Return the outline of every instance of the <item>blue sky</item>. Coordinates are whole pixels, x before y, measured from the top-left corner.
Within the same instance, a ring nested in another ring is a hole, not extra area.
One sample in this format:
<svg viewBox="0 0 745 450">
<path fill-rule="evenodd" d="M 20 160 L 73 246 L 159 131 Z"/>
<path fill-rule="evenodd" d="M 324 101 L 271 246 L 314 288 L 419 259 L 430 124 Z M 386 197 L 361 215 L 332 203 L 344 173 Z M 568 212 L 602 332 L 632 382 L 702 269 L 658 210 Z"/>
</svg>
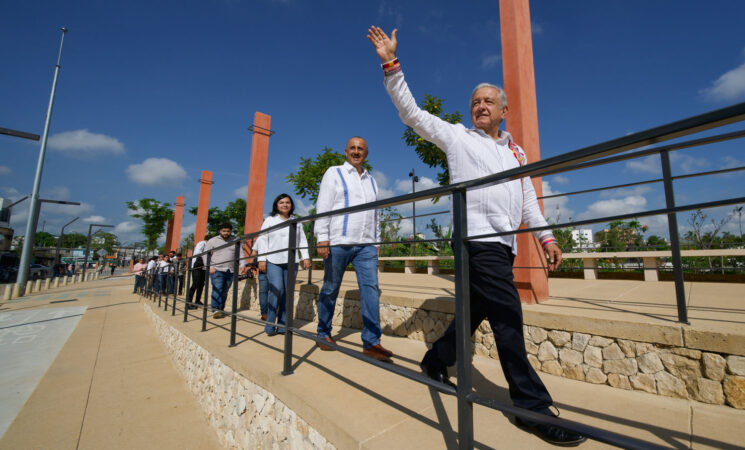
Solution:
<svg viewBox="0 0 745 450">
<path fill-rule="evenodd" d="M 42 197 L 84 202 L 81 207 L 44 205 L 38 227 L 54 233 L 75 216 L 82 217 L 71 230 L 87 231 L 87 222 L 112 223 L 122 242 L 140 240 L 139 222 L 128 215 L 124 201 L 150 197 L 173 204 L 178 195 L 185 195 L 187 207 L 197 205 L 200 170 L 213 170 L 212 205 L 223 207 L 238 196 L 245 197 L 252 135 L 247 131 L 256 110 L 271 115 L 275 135 L 270 139 L 266 204 L 280 192 L 293 193 L 284 176 L 296 169 L 301 156 L 314 157 L 325 145 L 341 152 L 348 136 L 359 135 L 369 140 L 371 165 L 387 195 L 398 195 L 410 189 L 408 173 L 413 167 L 422 178 L 419 189 L 432 186 L 436 172 L 424 166 L 400 138 L 404 128 L 383 88 L 379 62 L 365 35 L 370 24 L 399 29 L 399 56 L 411 88 L 418 100 L 426 93 L 445 98 L 445 110 L 466 113 L 471 88 L 482 80 L 502 84 L 498 1 L 362 1 L 358 2 L 279 0 L 234 1 L 12 2 L 4 6 L 0 22 L 0 126 L 41 134 L 59 45 L 59 26 L 68 26 L 42 185 Z M 554 2 L 533 0 L 531 8 L 541 153 L 548 157 L 694 115 L 745 101 L 745 3 L 732 1 L 693 2 L 597 1 Z M 546 201 L 546 215 L 580 218 L 664 207 L 660 185 Z M 546 193 L 564 192 L 659 177 L 656 161 L 648 160 L 544 178 Z M 30 193 L 40 144 L 0 135 L 0 196 L 15 198 Z M 675 175 L 745 164 L 742 141 L 677 152 L 672 164 Z M 744 174 L 704 178 L 675 184 L 679 204 L 743 195 Z M 14 208 L 12 226 L 23 235 L 28 206 Z M 663 218 L 644 219 L 654 233 L 667 235 Z M 194 229 L 195 216 L 184 215 L 185 234 Z M 442 210 L 444 205 L 422 204 L 418 211 Z M 296 198 L 300 212 L 311 206 L 307 200 Z M 718 218 L 732 207 L 711 211 Z M 678 219 L 685 228 L 686 213 Z M 727 228 L 736 231 L 737 219 Z"/>
</svg>

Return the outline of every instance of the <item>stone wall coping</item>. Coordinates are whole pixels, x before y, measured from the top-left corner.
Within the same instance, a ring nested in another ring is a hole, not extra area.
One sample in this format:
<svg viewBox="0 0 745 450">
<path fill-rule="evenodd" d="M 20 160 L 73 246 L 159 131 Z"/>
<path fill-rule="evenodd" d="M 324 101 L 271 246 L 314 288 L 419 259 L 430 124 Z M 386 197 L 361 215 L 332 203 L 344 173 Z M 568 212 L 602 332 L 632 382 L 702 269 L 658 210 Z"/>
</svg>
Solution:
<svg viewBox="0 0 745 450">
<path fill-rule="evenodd" d="M 563 259 L 591 259 L 614 258 L 620 258 L 671 257 L 672 253 L 669 251 L 641 251 L 619 252 L 593 252 L 571 253 L 564 253 L 562 256 Z M 725 256 L 745 256 L 745 249 L 708 249 L 706 250 L 681 250 L 681 256 L 688 257 Z"/>
</svg>

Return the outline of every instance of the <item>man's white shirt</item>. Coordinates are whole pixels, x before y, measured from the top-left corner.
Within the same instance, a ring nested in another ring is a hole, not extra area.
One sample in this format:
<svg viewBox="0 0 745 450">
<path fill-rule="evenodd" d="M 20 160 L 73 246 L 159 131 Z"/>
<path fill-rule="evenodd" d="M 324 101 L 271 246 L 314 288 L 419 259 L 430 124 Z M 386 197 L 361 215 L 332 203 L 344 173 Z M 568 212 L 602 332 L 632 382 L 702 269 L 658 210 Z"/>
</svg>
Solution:
<svg viewBox="0 0 745 450">
<path fill-rule="evenodd" d="M 350 163 L 346 162 L 342 166 L 331 166 L 324 174 L 320 187 L 319 194 L 316 206 L 319 213 L 345 208 L 371 202 L 377 199 L 378 186 L 371 174 L 365 170 L 360 175 Z M 331 245 L 352 245 L 365 244 L 369 245 L 379 241 L 380 234 L 377 209 L 370 209 L 365 211 L 354 213 L 321 218 L 317 220 L 314 229 L 318 242 L 329 241 Z"/>
<path fill-rule="evenodd" d="M 404 79 L 402 71 L 385 78 L 385 86 L 404 123 L 412 128 L 424 139 L 435 144 L 446 153 L 451 183 L 476 179 L 520 166 L 519 157 L 525 164 L 526 156 L 522 149 L 513 142 L 510 134 L 504 130 L 497 141 L 479 129 L 469 129 L 461 124 L 451 124 L 419 108 Z M 467 204 L 468 236 L 518 230 L 521 223 L 525 223 L 529 228 L 548 225 L 538 205 L 535 191 L 529 177 L 467 191 Z M 517 254 L 517 242 L 514 234 L 489 238 L 475 239 L 479 241 L 501 242 L 512 247 L 513 253 Z M 550 231 L 540 231 L 535 236 L 542 240 L 553 236 Z"/>
</svg>

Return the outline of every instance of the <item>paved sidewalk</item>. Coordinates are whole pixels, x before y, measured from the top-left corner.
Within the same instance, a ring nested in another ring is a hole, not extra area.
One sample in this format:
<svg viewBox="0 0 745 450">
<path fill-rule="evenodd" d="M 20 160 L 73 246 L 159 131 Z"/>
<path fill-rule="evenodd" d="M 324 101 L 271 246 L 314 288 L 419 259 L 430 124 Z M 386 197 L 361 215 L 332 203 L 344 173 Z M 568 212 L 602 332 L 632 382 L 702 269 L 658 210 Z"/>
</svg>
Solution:
<svg viewBox="0 0 745 450">
<path fill-rule="evenodd" d="M 53 448 L 57 449 L 168 448 L 210 449 L 219 447 L 216 434 L 208 424 L 201 409 L 181 378 L 157 337 L 137 298 L 131 294 L 131 280 L 121 279 L 90 282 L 23 298 L 1 305 L 0 315 L 43 310 L 60 307 L 87 306 L 86 311 L 34 391 L 0 441 L 1 449 L 32 449 Z M 6 380 L 4 363 L 0 369 L 0 379 Z M 4 383 L 0 389 L 13 389 Z"/>
</svg>

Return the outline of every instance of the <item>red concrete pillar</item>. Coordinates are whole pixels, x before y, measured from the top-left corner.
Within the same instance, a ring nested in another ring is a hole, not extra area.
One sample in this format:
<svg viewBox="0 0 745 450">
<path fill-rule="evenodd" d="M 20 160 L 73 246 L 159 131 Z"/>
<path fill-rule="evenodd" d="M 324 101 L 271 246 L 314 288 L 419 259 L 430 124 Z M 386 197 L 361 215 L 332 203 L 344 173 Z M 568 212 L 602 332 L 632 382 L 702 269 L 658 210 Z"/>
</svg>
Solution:
<svg viewBox="0 0 745 450">
<path fill-rule="evenodd" d="M 268 157 L 268 150 L 269 138 L 274 133 L 270 131 L 271 120 L 271 116 L 257 111 L 255 113 L 253 126 L 250 128 L 253 133 L 251 152 L 247 199 L 246 214 L 244 228 L 244 233 L 249 233 L 259 231 L 263 221 L 263 213 L 265 193 L 266 172 Z"/>
<path fill-rule="evenodd" d="M 166 250 L 172 251 L 179 252 L 180 244 L 180 235 L 182 226 L 183 214 L 184 204 L 185 206 L 184 197 L 178 195 L 177 200 L 175 205 L 176 207 L 173 214 L 173 225 L 172 229 L 170 246 Z"/>
<path fill-rule="evenodd" d="M 174 220 L 173 211 L 167 223 L 167 228 L 166 239 L 164 249 L 164 253 L 168 253 L 170 251 L 172 242 L 174 224 Z"/>
<path fill-rule="evenodd" d="M 539 136 L 538 129 L 530 13 L 528 0 L 499 0 L 504 89 L 507 96 L 509 110 L 506 120 L 507 128 L 517 142 L 526 152 L 529 162 L 540 160 Z M 548 299 L 548 275 L 545 258 L 539 242 L 530 234 L 520 234 L 518 238 L 518 255 L 515 261 L 515 267 L 541 267 L 545 269 L 515 269 L 515 282 L 523 302 L 532 303 Z M 537 194 L 542 195 L 541 178 L 531 178 Z"/>
<path fill-rule="evenodd" d="M 195 244 L 201 241 L 207 232 L 207 222 L 209 210 L 210 197 L 212 181 L 212 172 L 210 171 L 203 170 L 199 181 L 201 182 L 198 208 L 194 242 Z"/>
</svg>

